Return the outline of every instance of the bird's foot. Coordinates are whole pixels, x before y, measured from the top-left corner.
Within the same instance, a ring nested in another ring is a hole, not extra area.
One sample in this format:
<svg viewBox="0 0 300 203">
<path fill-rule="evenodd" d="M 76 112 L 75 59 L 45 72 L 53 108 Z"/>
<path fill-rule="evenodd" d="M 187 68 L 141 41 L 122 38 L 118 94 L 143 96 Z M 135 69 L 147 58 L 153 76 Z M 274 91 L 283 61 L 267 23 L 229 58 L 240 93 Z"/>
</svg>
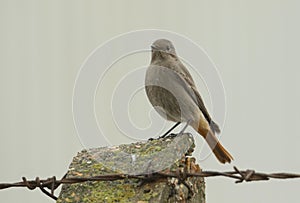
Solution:
<svg viewBox="0 0 300 203">
<path fill-rule="evenodd" d="M 174 137 L 173 133 L 169 135 L 170 132 L 178 126 L 181 122 L 178 122 L 173 126 L 166 132 L 161 136 L 160 136 L 157 138 L 149 138 L 148 141 L 151 141 L 157 139 L 161 139 L 166 137 L 170 137 L 168 136 L 173 135 L 172 137 Z"/>
<path fill-rule="evenodd" d="M 177 134 L 175 133 L 170 133 L 172 134 L 165 135 L 165 134 L 161 136 L 160 136 L 157 138 L 149 138 L 148 141 L 158 140 L 162 139 L 173 138 L 179 135 L 177 132 Z"/>
<path fill-rule="evenodd" d="M 169 133 L 178 126 L 181 122 L 178 122 L 173 126 L 166 132 L 161 136 L 160 135 L 159 140 L 160 138 L 164 138 L 164 137 L 168 136 Z"/>
<path fill-rule="evenodd" d="M 174 138 L 180 134 L 170 133 L 172 134 L 160 136 L 158 139 L 163 139 L 170 138 Z"/>
</svg>

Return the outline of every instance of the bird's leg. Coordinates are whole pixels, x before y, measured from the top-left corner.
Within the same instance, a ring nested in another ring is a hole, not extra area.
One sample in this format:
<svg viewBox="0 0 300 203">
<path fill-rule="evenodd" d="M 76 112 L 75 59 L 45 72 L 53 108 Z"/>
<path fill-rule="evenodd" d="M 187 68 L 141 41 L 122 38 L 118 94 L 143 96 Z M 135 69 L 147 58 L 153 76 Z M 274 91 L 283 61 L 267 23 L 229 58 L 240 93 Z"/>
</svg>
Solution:
<svg viewBox="0 0 300 203">
<path fill-rule="evenodd" d="M 186 123 L 186 124 L 181 131 L 177 134 L 172 134 L 168 135 L 168 133 L 169 133 L 181 123 L 182 122 L 178 122 L 163 135 L 158 138 L 159 139 L 167 137 L 175 137 L 179 135 L 182 135 L 186 129 L 192 121 L 193 120 L 188 120 Z"/>
<path fill-rule="evenodd" d="M 173 130 L 182 122 L 178 122 L 173 126 L 165 133 L 161 136 L 160 135 L 159 140 L 160 138 L 164 138 Z"/>
<path fill-rule="evenodd" d="M 182 135 L 186 129 L 192 121 L 193 120 L 187 120 L 186 124 L 183 128 L 178 134 L 178 135 Z"/>
</svg>

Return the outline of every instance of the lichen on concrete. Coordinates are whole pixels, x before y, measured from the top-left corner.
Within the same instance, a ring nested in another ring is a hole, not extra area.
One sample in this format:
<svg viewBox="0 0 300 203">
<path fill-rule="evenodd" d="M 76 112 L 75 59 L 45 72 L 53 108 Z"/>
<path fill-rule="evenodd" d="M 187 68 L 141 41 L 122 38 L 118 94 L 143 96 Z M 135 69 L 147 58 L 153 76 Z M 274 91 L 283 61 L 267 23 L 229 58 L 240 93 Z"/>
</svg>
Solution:
<svg viewBox="0 0 300 203">
<path fill-rule="evenodd" d="M 185 157 L 193 152 L 194 144 L 194 139 L 188 134 L 184 134 L 179 136 L 163 139 L 140 142 L 109 147 L 96 148 L 82 151 L 75 157 L 69 167 L 67 177 L 89 177 L 107 174 L 123 173 L 130 174 L 145 174 L 160 171 L 175 171 L 179 168 L 186 167 L 193 171 L 200 171 L 199 166 L 195 164 L 195 158 Z M 65 203 L 70 202 L 74 203 L 115 202 L 174 202 L 174 198 L 178 200 L 182 198 L 188 199 L 189 190 L 181 184 L 171 179 L 154 180 L 147 182 L 142 182 L 137 179 L 131 179 L 127 179 L 111 181 L 92 181 L 74 184 L 67 184 L 63 185 L 61 192 L 57 201 L 59 203 Z M 202 191 L 201 197 L 204 197 L 204 182 L 203 178 L 194 178 L 187 178 L 188 183 L 194 186 L 194 196 L 191 200 Z M 187 167 L 187 160 L 193 160 L 188 163 Z"/>
</svg>

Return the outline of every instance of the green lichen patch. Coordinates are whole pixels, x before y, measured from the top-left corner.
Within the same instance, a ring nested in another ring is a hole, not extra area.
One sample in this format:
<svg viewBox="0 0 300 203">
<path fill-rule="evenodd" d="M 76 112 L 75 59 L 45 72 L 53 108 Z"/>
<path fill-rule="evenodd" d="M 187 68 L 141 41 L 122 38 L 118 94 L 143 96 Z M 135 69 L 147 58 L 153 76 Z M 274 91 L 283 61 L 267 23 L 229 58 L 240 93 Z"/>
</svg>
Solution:
<svg viewBox="0 0 300 203">
<path fill-rule="evenodd" d="M 192 137 L 188 134 L 184 134 L 179 136 L 169 138 L 147 141 L 149 142 L 140 142 L 112 147 L 108 148 L 97 148 L 88 150 L 88 151 L 93 159 L 96 160 L 112 170 L 128 174 L 143 174 L 150 173 L 163 170 L 170 167 L 176 160 L 178 160 L 187 153 L 191 153 L 194 148 L 194 141 Z"/>
<path fill-rule="evenodd" d="M 179 167 L 183 167 L 186 154 L 194 150 L 194 141 L 188 133 L 181 136 L 145 142 L 140 142 L 111 147 L 96 148 L 82 151 L 75 157 L 69 167 L 67 177 L 90 177 L 102 175 L 119 173 L 124 174 L 143 174 L 151 173 L 155 171 L 176 171 Z M 169 184 L 167 179 L 155 180 L 148 182 L 143 182 L 137 179 L 124 179 L 113 181 L 91 181 L 74 184 L 67 184 L 63 185 L 59 198 L 56 202 L 61 203 L 89 203 L 133 202 L 158 202 L 157 199 L 165 199 L 169 198 L 170 190 Z"/>
</svg>

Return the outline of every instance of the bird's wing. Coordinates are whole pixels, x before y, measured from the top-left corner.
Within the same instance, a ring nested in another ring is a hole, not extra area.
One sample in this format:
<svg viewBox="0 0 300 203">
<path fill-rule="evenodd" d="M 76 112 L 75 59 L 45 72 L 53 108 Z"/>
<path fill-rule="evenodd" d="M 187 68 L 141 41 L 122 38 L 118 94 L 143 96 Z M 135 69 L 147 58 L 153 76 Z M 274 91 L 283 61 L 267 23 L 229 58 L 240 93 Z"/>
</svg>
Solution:
<svg viewBox="0 0 300 203">
<path fill-rule="evenodd" d="M 176 72 L 185 80 L 192 90 L 196 98 L 193 96 L 192 97 L 205 117 L 208 122 L 209 122 L 211 127 L 214 132 L 220 133 L 220 129 L 218 125 L 212 120 L 206 108 L 202 98 L 200 94 L 197 90 L 194 82 L 191 75 L 184 65 L 181 62 L 180 64 L 180 68 L 183 72 L 184 73 Z M 196 102 L 195 100 L 196 99 Z"/>
</svg>

